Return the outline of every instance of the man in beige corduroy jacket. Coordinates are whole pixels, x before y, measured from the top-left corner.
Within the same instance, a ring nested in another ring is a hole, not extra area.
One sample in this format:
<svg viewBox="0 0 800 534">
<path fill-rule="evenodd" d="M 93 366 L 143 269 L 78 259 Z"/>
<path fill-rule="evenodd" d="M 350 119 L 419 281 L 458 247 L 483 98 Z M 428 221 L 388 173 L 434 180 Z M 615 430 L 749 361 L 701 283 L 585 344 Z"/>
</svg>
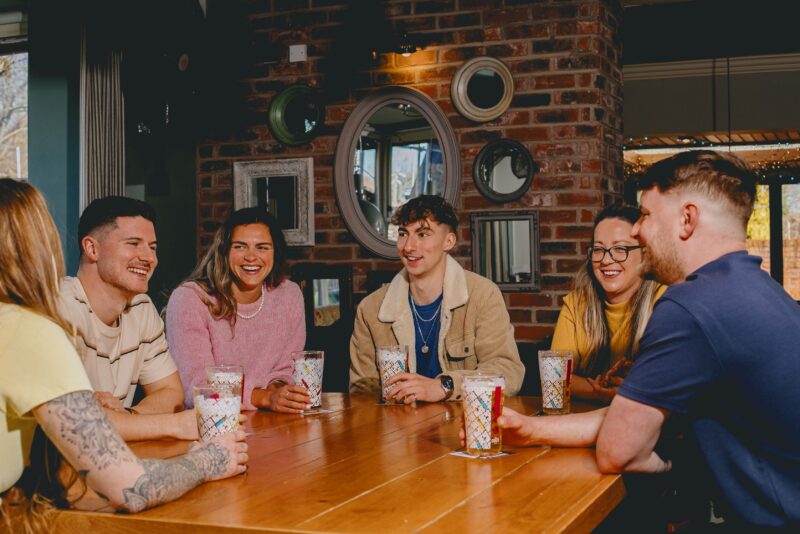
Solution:
<svg viewBox="0 0 800 534">
<path fill-rule="evenodd" d="M 518 353 L 509 316 L 499 288 L 490 280 L 462 268 L 448 253 L 456 244 L 457 217 L 452 207 L 441 196 L 423 195 L 409 201 L 395 212 L 392 223 L 399 226 L 397 248 L 404 268 L 389 284 L 369 295 L 359 305 L 350 344 L 350 392 L 377 392 L 380 388 L 376 358 L 377 346 L 404 344 L 409 348 L 409 372 L 397 375 L 386 383 L 394 385 L 392 399 L 409 404 L 416 401 L 431 402 L 461 399 L 461 384 L 463 376 L 477 371 L 502 374 L 506 382 L 506 395 L 516 395 L 521 386 L 525 370 Z"/>
</svg>

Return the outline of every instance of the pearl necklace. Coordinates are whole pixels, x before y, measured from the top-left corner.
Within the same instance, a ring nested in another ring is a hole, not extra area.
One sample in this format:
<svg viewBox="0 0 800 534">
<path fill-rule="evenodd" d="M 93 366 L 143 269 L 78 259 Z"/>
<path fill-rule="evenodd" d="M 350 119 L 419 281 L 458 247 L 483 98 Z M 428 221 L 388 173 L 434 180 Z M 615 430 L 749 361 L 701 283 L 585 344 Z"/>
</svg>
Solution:
<svg viewBox="0 0 800 534">
<path fill-rule="evenodd" d="M 243 319 L 251 319 L 258 315 L 262 309 L 264 304 L 265 298 L 263 285 L 262 287 L 261 298 L 260 303 L 258 308 L 255 312 L 250 315 L 244 315 L 238 312 L 238 304 L 237 309 L 236 315 Z"/>
</svg>

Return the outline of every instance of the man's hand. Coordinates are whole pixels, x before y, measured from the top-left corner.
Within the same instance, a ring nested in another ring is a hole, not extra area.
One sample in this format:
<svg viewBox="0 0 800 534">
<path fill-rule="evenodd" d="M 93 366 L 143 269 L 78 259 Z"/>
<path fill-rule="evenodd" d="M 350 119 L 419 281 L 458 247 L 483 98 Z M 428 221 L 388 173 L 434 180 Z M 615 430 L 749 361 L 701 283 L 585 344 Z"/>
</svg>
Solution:
<svg viewBox="0 0 800 534">
<path fill-rule="evenodd" d="M 284 384 L 274 388 L 270 396 L 270 400 L 269 409 L 275 412 L 288 413 L 300 413 L 310 408 L 312 400 L 306 388 L 300 385 L 288 384 Z"/>
<path fill-rule="evenodd" d="M 503 444 L 513 446 L 528 446 L 534 444 L 534 433 L 531 422 L 531 417 L 523 415 L 509 408 L 504 407 L 501 415 L 498 419 L 498 424 L 502 428 Z M 466 433 L 462 416 L 462 426 L 459 434 L 462 446 L 466 446 Z"/>
<path fill-rule="evenodd" d="M 414 373 L 401 373 L 388 380 L 386 384 L 388 386 L 394 384 L 395 387 L 391 389 L 391 398 L 398 402 L 410 404 L 416 401 L 431 402 L 437 402 L 445 399 L 445 392 L 438 378 L 430 378 Z"/>
<path fill-rule="evenodd" d="M 93 394 L 95 399 L 99 402 L 102 407 L 118 412 L 126 413 L 125 407 L 121 401 L 111 393 L 106 391 L 95 391 Z"/>
</svg>

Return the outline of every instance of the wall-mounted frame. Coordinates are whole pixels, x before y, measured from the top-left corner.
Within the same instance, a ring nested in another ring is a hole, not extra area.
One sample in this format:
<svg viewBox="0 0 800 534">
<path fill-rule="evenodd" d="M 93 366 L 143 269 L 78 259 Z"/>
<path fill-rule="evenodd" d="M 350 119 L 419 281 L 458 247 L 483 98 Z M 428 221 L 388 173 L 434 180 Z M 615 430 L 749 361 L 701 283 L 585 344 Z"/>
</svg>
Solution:
<svg viewBox="0 0 800 534">
<path fill-rule="evenodd" d="M 249 207 L 260 207 L 275 216 L 282 228 L 288 246 L 314 246 L 314 228 L 313 175 L 313 158 L 298 158 L 240 162 L 235 162 L 233 166 L 234 180 L 234 210 Z"/>
<path fill-rule="evenodd" d="M 425 165 L 429 171 L 435 166 L 439 189 L 416 192 L 409 196 L 416 196 L 423 192 L 440 195 L 452 204 L 456 204 L 461 187 L 461 170 L 460 153 L 456 137 L 448 118 L 433 100 L 418 90 L 403 86 L 391 86 L 378 89 L 370 93 L 353 109 L 344 125 L 336 147 L 334 174 L 336 199 L 344 222 L 357 241 L 375 255 L 389 259 L 399 259 L 395 241 L 389 237 L 387 220 L 392 214 L 386 202 L 378 200 L 379 208 L 362 196 L 364 189 L 362 173 L 353 172 L 359 167 L 357 155 L 366 153 L 364 131 L 377 130 L 386 127 L 385 116 L 390 112 L 400 121 L 418 121 L 424 124 L 437 148 L 435 165 Z M 388 181 L 394 173 L 385 173 L 376 182 Z M 387 230 L 386 234 L 380 233 L 381 221 Z M 392 171 L 392 167 L 387 165 L 386 170 Z"/>
<path fill-rule="evenodd" d="M 451 83 L 451 98 L 457 110 L 465 117 L 476 122 L 486 122 L 498 118 L 509 108 L 514 92 L 514 85 L 513 78 L 509 69 L 502 61 L 489 57 L 478 57 L 470 60 L 463 64 L 455 74 Z"/>
<path fill-rule="evenodd" d="M 473 271 L 495 282 L 502 291 L 539 291 L 541 282 L 541 275 L 539 249 L 539 224 L 537 211 L 498 211 L 471 214 L 472 262 Z"/>
<path fill-rule="evenodd" d="M 294 146 L 308 143 L 319 133 L 324 121 L 324 106 L 320 95 L 308 85 L 296 84 L 288 87 L 279 93 L 271 103 L 268 115 L 268 126 L 274 137 L 283 144 Z"/>
<path fill-rule="evenodd" d="M 511 202 L 520 198 L 529 190 L 537 167 L 528 150 L 519 142 L 509 139 L 499 139 L 488 142 L 481 150 L 476 157 L 473 166 L 473 179 L 477 189 L 484 196 L 494 202 L 501 203 Z"/>
</svg>

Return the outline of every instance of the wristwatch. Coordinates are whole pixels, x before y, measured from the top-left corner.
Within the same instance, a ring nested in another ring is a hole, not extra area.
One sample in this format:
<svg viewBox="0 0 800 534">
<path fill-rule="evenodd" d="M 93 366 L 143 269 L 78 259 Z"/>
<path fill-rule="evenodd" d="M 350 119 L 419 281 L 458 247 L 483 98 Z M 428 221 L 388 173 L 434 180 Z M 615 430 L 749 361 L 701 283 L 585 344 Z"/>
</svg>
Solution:
<svg viewBox="0 0 800 534">
<path fill-rule="evenodd" d="M 454 382 L 452 377 L 444 374 L 439 376 L 440 383 L 445 393 L 445 396 L 443 400 L 447 400 L 453 395 L 454 389 Z"/>
</svg>

